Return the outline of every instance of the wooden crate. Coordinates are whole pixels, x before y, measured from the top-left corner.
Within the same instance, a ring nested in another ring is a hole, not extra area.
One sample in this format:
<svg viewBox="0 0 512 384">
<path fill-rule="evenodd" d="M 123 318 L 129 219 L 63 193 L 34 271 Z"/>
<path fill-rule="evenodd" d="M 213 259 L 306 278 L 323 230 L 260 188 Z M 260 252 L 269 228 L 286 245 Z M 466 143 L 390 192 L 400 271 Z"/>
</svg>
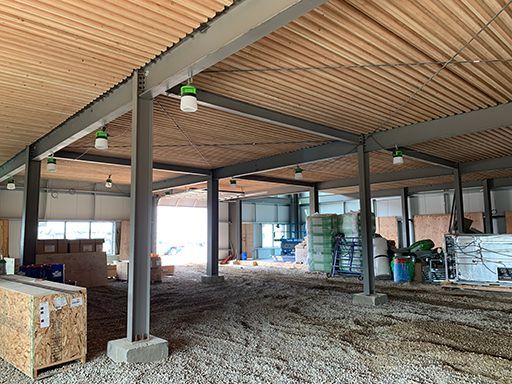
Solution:
<svg viewBox="0 0 512 384">
<path fill-rule="evenodd" d="M 35 379 L 39 370 L 72 361 L 79 360 L 85 363 L 87 340 L 86 341 L 87 329 L 86 288 L 71 286 L 19 276 L 0 276 L 0 357 L 14 366 L 27 375 Z"/>
<path fill-rule="evenodd" d="M 103 286 L 107 284 L 107 262 L 106 253 L 102 252 L 88 252 L 84 253 L 45 254 L 36 255 L 36 264 L 65 264 L 65 279 L 68 281 L 76 281 L 78 286 L 90 287 Z"/>
</svg>

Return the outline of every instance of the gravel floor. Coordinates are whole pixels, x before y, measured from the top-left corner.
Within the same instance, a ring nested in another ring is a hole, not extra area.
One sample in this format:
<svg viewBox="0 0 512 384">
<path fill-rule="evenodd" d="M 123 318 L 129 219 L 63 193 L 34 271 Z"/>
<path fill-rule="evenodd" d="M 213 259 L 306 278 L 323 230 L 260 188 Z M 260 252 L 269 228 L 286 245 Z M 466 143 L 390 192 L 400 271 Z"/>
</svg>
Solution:
<svg viewBox="0 0 512 384">
<path fill-rule="evenodd" d="M 47 372 L 43 383 L 349 383 L 512 383 L 512 295 L 454 291 L 443 291 L 438 287 L 426 285 L 397 286 L 387 282 L 378 282 L 379 291 L 389 294 L 390 303 L 382 307 L 370 308 L 351 305 L 351 294 L 362 289 L 359 281 L 347 278 L 330 279 L 301 271 L 255 267 L 222 267 L 227 282 L 212 287 L 200 283 L 201 269 L 189 266 L 179 268 L 175 276 L 166 278 L 163 283 L 152 286 L 151 334 L 169 339 L 171 351 L 167 361 L 149 364 L 124 365 L 111 362 L 105 355 L 107 341 L 125 336 L 126 284 L 119 282 L 88 291 L 89 330 L 88 361 L 84 366 L 74 363 Z M 0 359 L 0 383 L 28 383 L 32 381 Z"/>
</svg>

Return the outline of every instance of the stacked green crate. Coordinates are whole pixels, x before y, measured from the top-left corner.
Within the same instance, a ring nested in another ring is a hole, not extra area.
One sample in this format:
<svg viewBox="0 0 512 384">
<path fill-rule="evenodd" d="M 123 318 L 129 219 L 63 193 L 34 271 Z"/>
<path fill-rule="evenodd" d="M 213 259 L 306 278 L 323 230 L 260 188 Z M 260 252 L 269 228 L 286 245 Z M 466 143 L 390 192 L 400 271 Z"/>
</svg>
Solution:
<svg viewBox="0 0 512 384">
<path fill-rule="evenodd" d="M 315 214 L 307 218 L 308 246 L 308 266 L 310 271 L 317 271 L 327 273 L 331 271 L 333 250 L 333 237 L 338 231 L 338 216 L 330 214 Z"/>
</svg>

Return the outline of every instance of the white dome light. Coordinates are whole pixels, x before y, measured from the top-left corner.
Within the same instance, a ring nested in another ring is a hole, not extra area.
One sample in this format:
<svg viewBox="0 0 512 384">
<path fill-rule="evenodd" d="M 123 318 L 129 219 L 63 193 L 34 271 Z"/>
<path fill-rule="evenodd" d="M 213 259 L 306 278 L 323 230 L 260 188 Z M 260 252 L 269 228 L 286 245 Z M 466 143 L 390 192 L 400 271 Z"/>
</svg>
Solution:
<svg viewBox="0 0 512 384">
<path fill-rule="evenodd" d="M 237 181 L 234 179 L 230 179 L 230 188 L 233 189 L 237 188 Z"/>
<path fill-rule="evenodd" d="M 47 159 L 47 171 L 51 173 L 55 173 L 57 170 L 57 160 L 52 156 L 54 155 L 50 155 Z"/>
<path fill-rule="evenodd" d="M 393 164 L 396 165 L 400 165 L 404 163 L 403 152 L 397 148 L 393 151 L 392 155 L 393 157 Z"/>
<path fill-rule="evenodd" d="M 111 177 L 111 175 L 108 175 L 110 176 L 106 179 L 105 186 L 106 188 L 111 189 L 113 184 Z"/>
<path fill-rule="evenodd" d="M 14 179 L 10 179 L 7 184 L 7 190 L 15 190 L 16 186 L 15 185 L 15 181 Z"/>
<path fill-rule="evenodd" d="M 295 177 L 296 181 L 297 180 L 303 179 L 303 169 L 299 166 L 297 166 L 294 171 L 295 173 L 294 177 Z"/>
<path fill-rule="evenodd" d="M 181 87 L 181 94 L 180 107 L 181 111 L 186 112 L 196 112 L 198 108 L 197 101 L 197 90 L 195 86 L 191 85 L 186 85 Z"/>
<path fill-rule="evenodd" d="M 99 150 L 104 150 L 108 149 L 108 133 L 102 130 L 103 131 L 97 131 L 96 134 L 95 144 L 95 148 Z"/>
</svg>

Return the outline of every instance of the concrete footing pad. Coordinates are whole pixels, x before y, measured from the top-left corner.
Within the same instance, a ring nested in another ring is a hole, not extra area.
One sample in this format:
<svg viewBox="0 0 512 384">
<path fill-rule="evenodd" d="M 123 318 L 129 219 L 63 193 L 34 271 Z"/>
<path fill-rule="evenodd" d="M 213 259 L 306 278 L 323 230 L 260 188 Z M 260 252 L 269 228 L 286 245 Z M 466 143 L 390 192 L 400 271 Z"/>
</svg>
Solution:
<svg viewBox="0 0 512 384">
<path fill-rule="evenodd" d="M 388 298 L 386 294 L 384 294 L 377 293 L 370 295 L 366 295 L 363 293 L 353 294 L 353 304 L 358 304 L 362 305 L 375 306 L 386 304 L 388 302 Z"/>
<path fill-rule="evenodd" d="M 132 342 L 125 338 L 124 339 L 112 340 L 108 342 L 107 349 L 107 356 L 111 358 L 114 362 L 135 363 L 142 363 L 153 362 L 163 360 L 168 357 L 168 343 L 166 340 L 152 336 L 150 336 L 147 340 Z"/>
<path fill-rule="evenodd" d="M 220 283 L 224 282 L 224 276 L 216 275 L 212 275 L 214 276 L 202 276 L 201 278 L 201 282 L 204 283 L 211 284 Z"/>
</svg>

